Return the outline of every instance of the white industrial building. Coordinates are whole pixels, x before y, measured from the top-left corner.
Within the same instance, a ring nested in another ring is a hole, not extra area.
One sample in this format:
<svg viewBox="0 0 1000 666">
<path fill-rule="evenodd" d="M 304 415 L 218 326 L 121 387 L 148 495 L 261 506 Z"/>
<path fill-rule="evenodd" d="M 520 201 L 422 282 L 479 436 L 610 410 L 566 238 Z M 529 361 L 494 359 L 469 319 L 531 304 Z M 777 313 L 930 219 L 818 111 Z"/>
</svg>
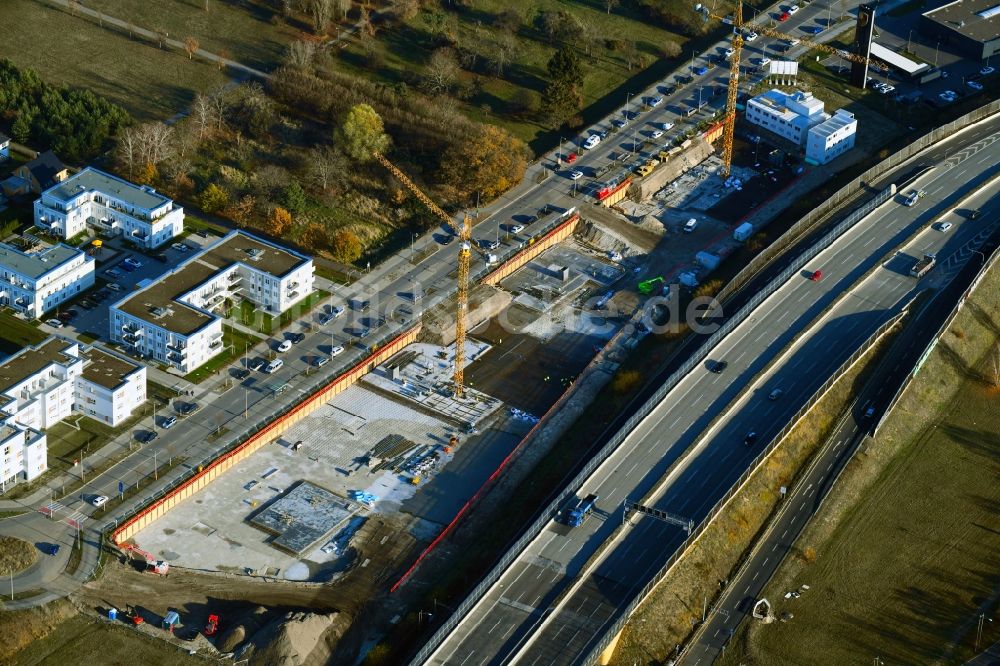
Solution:
<svg viewBox="0 0 1000 666">
<path fill-rule="evenodd" d="M 36 346 L 23 349 L 0 364 L 0 460 L 0 483 L 9 483 L 19 476 L 27 480 L 33 480 L 47 469 L 47 444 L 45 430 L 74 413 L 83 414 L 111 426 L 117 426 L 131 415 L 146 399 L 146 367 L 92 346 L 82 350 L 75 341 L 52 337 Z"/>
<path fill-rule="evenodd" d="M 857 121 L 853 114 L 843 109 L 839 109 L 831 117 L 810 129 L 807 136 L 806 151 L 806 159 L 819 164 L 825 164 L 854 147 L 857 127 Z"/>
<path fill-rule="evenodd" d="M 37 251 L 25 252 L 0 242 L 0 305 L 9 307 L 30 318 L 37 318 L 94 284 L 94 259 L 81 250 L 62 244 L 53 246 Z"/>
<path fill-rule="evenodd" d="M 34 203 L 34 220 L 38 227 L 63 238 L 72 238 L 90 227 L 100 234 L 121 236 L 144 248 L 151 249 L 166 243 L 183 232 L 183 208 L 175 205 L 171 199 L 146 186 L 139 186 L 93 168 L 89 167 L 42 192 L 41 197 Z"/>
<path fill-rule="evenodd" d="M 806 149 L 806 159 L 819 164 L 825 164 L 854 146 L 857 123 L 853 114 L 842 109 L 836 111 L 833 116 L 825 112 L 823 103 L 808 92 L 797 91 L 787 94 L 775 88 L 748 100 L 746 108 L 746 120 L 789 140 Z"/>
<path fill-rule="evenodd" d="M 150 358 L 177 368 L 183 372 L 190 372 L 221 352 L 223 347 L 223 321 L 228 309 L 246 300 L 267 314 L 277 316 L 307 297 L 313 290 L 314 276 L 311 258 L 243 232 L 235 231 L 196 254 L 156 281 L 116 302 L 110 309 L 110 337 L 138 356 Z"/>
</svg>

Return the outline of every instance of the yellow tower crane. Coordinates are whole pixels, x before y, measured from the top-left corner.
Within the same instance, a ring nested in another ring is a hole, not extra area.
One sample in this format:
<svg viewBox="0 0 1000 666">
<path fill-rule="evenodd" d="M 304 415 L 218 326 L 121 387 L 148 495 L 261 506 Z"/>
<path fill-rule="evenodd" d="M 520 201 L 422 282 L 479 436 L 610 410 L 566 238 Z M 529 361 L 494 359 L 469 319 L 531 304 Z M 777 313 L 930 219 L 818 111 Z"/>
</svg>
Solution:
<svg viewBox="0 0 1000 666">
<path fill-rule="evenodd" d="M 399 169 L 380 153 L 374 153 L 375 159 L 389 171 L 433 213 L 455 231 L 460 241 L 460 249 L 458 259 L 456 329 L 455 341 L 456 347 L 454 377 L 454 393 L 456 397 L 464 397 L 464 380 L 465 348 L 468 302 L 468 288 L 472 243 L 471 236 L 472 224 L 466 213 L 460 226 L 427 196 Z"/>
<path fill-rule="evenodd" d="M 722 174 L 724 179 L 730 176 L 738 90 L 739 68 L 743 43 L 744 28 L 784 40 L 793 39 L 788 35 L 766 26 L 751 22 L 743 23 L 742 16 L 742 2 L 737 2 L 733 18 L 716 15 L 702 5 L 697 5 L 696 10 L 702 12 L 706 21 L 710 18 L 733 24 L 734 28 L 732 43 L 732 52 L 730 56 L 730 74 L 727 95 L 727 102 L 723 132 L 723 165 Z M 799 38 L 799 41 L 816 49 L 835 54 L 846 60 L 867 65 L 875 70 L 886 71 L 887 67 L 876 61 L 819 43 L 806 38 Z"/>
</svg>

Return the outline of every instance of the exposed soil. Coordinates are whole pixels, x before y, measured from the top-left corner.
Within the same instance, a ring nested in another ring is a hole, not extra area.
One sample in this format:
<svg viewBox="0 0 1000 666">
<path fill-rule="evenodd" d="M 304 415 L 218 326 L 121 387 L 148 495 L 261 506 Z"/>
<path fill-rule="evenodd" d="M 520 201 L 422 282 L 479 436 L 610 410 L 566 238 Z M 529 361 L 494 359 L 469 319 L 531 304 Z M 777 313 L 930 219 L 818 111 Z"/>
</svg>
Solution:
<svg viewBox="0 0 1000 666">
<path fill-rule="evenodd" d="M 29 543 L 13 537 L 7 536 L 0 536 L 0 571 L 7 572 L 17 572 L 22 571 L 32 565 L 36 558 L 36 550 Z"/>
</svg>

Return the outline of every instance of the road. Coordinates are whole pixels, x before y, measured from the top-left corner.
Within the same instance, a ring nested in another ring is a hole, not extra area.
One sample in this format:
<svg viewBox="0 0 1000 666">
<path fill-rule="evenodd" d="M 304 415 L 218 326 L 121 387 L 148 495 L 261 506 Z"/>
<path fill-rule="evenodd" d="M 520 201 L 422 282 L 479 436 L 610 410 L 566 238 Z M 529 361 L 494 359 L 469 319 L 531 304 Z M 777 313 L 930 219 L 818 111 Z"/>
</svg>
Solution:
<svg viewBox="0 0 1000 666">
<path fill-rule="evenodd" d="M 834 481 L 884 412 L 893 396 L 919 360 L 924 351 L 997 243 L 995 232 L 992 241 L 967 252 L 983 252 L 970 258 L 960 273 L 952 273 L 926 306 L 918 309 L 887 353 L 847 414 L 827 440 L 807 471 L 783 501 L 784 506 L 774 519 L 737 576 L 730 580 L 693 644 L 681 656 L 677 664 L 700 665 L 712 663 L 724 648 L 738 626 L 750 613 L 752 605 L 794 545 L 798 537 L 809 521 L 819 510 Z M 996 198 L 1000 187 L 995 186 L 974 196 L 969 205 L 981 209 L 984 221 L 1000 220 L 1000 199 Z M 997 222 L 983 226 L 977 236 L 997 227 Z M 869 405 L 875 409 L 873 418 L 864 418 Z"/>
<path fill-rule="evenodd" d="M 550 664 L 574 663 L 598 644 L 619 613 L 684 539 L 678 528 L 650 519 L 639 520 L 610 544 L 606 544 L 619 524 L 623 501 L 644 497 L 659 485 L 664 472 L 693 444 L 699 444 L 673 472 L 651 506 L 699 521 L 725 492 L 757 453 L 744 445 L 744 436 L 753 429 L 762 443 L 781 428 L 806 397 L 894 312 L 894 306 L 915 287 L 907 274 L 912 261 L 901 256 L 856 287 L 851 287 L 867 272 L 878 267 L 885 255 L 903 244 L 921 226 L 947 210 L 1000 159 L 995 122 L 954 138 L 951 145 L 938 146 L 922 163 L 940 165 L 915 184 L 929 193 L 915 208 L 900 206 L 897 199 L 884 205 L 817 257 L 813 265 L 826 275 L 819 283 L 800 278 L 786 284 L 714 350 L 711 360 L 726 360 L 730 365 L 722 376 L 702 368 L 689 374 L 579 490 L 578 495 L 599 494 L 597 515 L 575 530 L 553 521 L 522 553 L 435 652 L 428 663 L 467 664 L 507 663 Z M 823 311 L 834 306 L 835 319 L 817 329 L 799 351 L 776 366 L 767 384 L 749 395 L 703 438 L 701 434 L 754 377 Z M 921 242 L 947 251 L 971 232 L 973 223 L 961 221 L 950 234 L 920 233 Z M 759 397 L 779 385 L 787 399 L 762 403 Z M 847 297 L 833 305 L 846 290 Z"/>
</svg>

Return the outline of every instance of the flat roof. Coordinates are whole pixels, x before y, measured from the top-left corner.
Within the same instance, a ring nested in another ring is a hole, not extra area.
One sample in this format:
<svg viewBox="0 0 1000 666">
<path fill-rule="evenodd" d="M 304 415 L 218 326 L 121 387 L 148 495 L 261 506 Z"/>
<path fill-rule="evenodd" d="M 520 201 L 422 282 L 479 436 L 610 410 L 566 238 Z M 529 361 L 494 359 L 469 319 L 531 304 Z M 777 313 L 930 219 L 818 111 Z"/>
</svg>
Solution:
<svg viewBox="0 0 1000 666">
<path fill-rule="evenodd" d="M 83 378 L 95 384 L 113 390 L 126 382 L 129 376 L 142 367 L 137 364 L 92 346 L 81 351 L 81 355 L 87 362 L 84 367 L 82 374 Z"/>
<path fill-rule="evenodd" d="M 854 115 L 842 109 L 838 109 L 834 114 L 826 120 L 812 128 L 809 132 L 814 132 L 822 136 L 828 136 L 833 133 L 856 122 Z"/>
<path fill-rule="evenodd" d="M 79 255 L 83 251 L 61 243 L 37 252 L 25 253 L 5 243 L 0 243 L 0 266 L 16 272 L 26 277 L 37 279 L 69 260 Z"/>
<path fill-rule="evenodd" d="M 0 364 L 0 393 L 5 393 L 17 384 L 36 374 L 53 363 L 63 364 L 71 362 L 76 359 L 65 352 L 75 344 L 55 337 L 51 337 L 34 347 L 28 347 L 20 351 Z"/>
<path fill-rule="evenodd" d="M 903 71 L 909 75 L 914 75 L 927 69 L 929 69 L 929 65 L 913 61 L 877 43 L 873 42 L 871 45 L 871 55 L 880 59 L 892 66 Z"/>
<path fill-rule="evenodd" d="M 1000 37 L 1000 0 L 957 0 L 926 12 L 922 15 L 946 28 L 960 33 L 980 42 L 986 42 Z"/>
<path fill-rule="evenodd" d="M 70 201 L 84 191 L 96 191 L 145 210 L 152 210 L 170 202 L 171 199 L 150 189 L 139 186 L 91 167 L 87 168 L 46 190 L 42 195 L 53 197 L 63 202 Z"/>
<path fill-rule="evenodd" d="M 177 300 L 185 294 L 236 263 L 242 263 L 259 271 L 281 277 L 308 261 L 308 257 L 277 246 L 239 231 L 234 231 L 213 245 L 201 251 L 158 280 L 115 304 L 118 309 L 152 324 L 185 336 L 192 334 L 216 318 L 210 313 Z M 159 317 L 154 316 L 153 311 L 158 308 L 169 309 L 168 313 Z"/>
</svg>

